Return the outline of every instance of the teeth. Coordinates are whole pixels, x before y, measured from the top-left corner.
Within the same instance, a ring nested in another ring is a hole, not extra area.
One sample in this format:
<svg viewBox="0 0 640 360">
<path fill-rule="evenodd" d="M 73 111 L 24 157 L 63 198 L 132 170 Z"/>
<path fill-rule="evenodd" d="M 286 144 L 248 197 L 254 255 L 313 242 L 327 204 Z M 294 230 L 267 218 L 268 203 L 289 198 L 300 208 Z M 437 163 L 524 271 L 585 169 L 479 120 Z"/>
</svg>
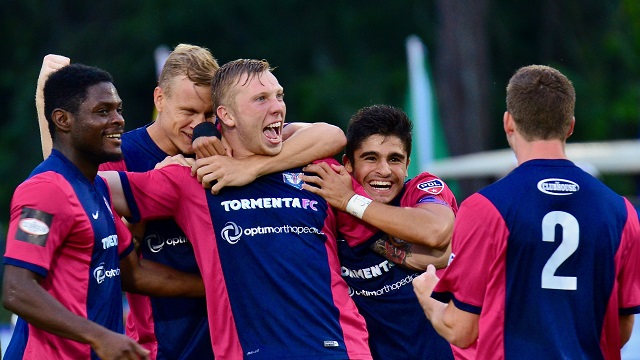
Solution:
<svg viewBox="0 0 640 360">
<path fill-rule="evenodd" d="M 105 136 L 108 138 L 119 139 L 121 138 L 121 134 L 110 134 Z"/>
<path fill-rule="evenodd" d="M 271 124 L 266 127 L 268 128 L 279 128 L 281 126 L 281 122 L 277 122 L 272 124 Z"/>
<path fill-rule="evenodd" d="M 372 181 L 371 180 L 370 185 L 377 186 L 390 186 L 391 184 L 391 182 L 385 181 L 386 182 L 380 181 Z"/>
<path fill-rule="evenodd" d="M 389 188 L 392 186 L 391 182 L 385 181 L 373 181 L 369 182 L 369 185 L 376 188 Z"/>
</svg>

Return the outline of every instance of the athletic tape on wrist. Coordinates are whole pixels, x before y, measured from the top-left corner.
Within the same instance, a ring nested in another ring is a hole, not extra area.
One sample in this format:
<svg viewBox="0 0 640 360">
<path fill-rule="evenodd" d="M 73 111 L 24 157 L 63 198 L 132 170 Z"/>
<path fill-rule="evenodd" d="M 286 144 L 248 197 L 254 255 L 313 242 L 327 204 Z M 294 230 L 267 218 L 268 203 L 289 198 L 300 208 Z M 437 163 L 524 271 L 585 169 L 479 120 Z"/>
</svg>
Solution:
<svg viewBox="0 0 640 360">
<path fill-rule="evenodd" d="M 371 204 L 372 200 L 360 195 L 355 194 L 351 197 L 347 204 L 346 208 L 346 212 L 360 219 L 362 219 L 365 209 Z"/>
</svg>

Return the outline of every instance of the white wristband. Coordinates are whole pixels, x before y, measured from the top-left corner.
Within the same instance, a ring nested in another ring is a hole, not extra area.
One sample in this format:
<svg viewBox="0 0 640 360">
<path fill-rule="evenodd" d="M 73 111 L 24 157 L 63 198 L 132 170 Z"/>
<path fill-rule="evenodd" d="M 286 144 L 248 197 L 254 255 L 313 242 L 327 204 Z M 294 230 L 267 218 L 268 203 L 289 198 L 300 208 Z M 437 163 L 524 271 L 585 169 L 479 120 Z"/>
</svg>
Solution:
<svg viewBox="0 0 640 360">
<path fill-rule="evenodd" d="M 372 200 L 363 196 L 355 194 L 351 197 L 347 204 L 346 208 L 346 212 L 360 219 L 362 219 L 364 212 L 369 205 L 372 201 Z"/>
</svg>

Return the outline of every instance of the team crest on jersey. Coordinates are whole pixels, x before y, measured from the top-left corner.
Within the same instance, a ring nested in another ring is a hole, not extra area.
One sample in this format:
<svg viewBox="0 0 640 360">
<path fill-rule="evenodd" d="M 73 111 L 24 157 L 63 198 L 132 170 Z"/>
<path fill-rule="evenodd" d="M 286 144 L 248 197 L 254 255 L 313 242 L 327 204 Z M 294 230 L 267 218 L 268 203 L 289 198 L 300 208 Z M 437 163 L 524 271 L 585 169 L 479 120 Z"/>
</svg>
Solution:
<svg viewBox="0 0 640 360">
<path fill-rule="evenodd" d="M 438 195 L 439 194 L 443 191 L 444 187 L 444 183 L 442 180 L 438 179 L 434 179 L 424 182 L 423 182 L 417 185 L 417 188 L 421 190 L 429 193 L 434 195 Z"/>
<path fill-rule="evenodd" d="M 283 182 L 298 189 L 302 189 L 302 184 L 305 182 L 303 182 L 300 177 L 304 174 L 302 173 L 283 173 Z"/>
</svg>

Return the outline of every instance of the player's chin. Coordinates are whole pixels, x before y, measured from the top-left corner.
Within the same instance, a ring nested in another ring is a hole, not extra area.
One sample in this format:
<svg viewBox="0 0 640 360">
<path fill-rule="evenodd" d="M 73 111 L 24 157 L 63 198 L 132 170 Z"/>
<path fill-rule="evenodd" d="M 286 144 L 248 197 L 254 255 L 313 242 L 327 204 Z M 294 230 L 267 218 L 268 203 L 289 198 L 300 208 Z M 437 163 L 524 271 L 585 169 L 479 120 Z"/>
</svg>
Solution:
<svg viewBox="0 0 640 360">
<path fill-rule="evenodd" d="M 368 195 L 375 201 L 387 204 L 391 202 L 399 193 L 399 190 L 394 187 L 388 188 L 384 188 L 374 187 L 367 185 L 365 189 Z"/>
<path fill-rule="evenodd" d="M 279 144 L 267 144 L 269 145 L 263 147 L 263 155 L 272 156 L 278 155 L 282 150 L 282 143 L 277 143 Z"/>
<path fill-rule="evenodd" d="M 118 161 L 122 159 L 123 155 L 122 151 L 120 147 L 117 148 L 110 151 L 105 152 L 102 154 L 101 161 L 102 163 Z"/>
</svg>

